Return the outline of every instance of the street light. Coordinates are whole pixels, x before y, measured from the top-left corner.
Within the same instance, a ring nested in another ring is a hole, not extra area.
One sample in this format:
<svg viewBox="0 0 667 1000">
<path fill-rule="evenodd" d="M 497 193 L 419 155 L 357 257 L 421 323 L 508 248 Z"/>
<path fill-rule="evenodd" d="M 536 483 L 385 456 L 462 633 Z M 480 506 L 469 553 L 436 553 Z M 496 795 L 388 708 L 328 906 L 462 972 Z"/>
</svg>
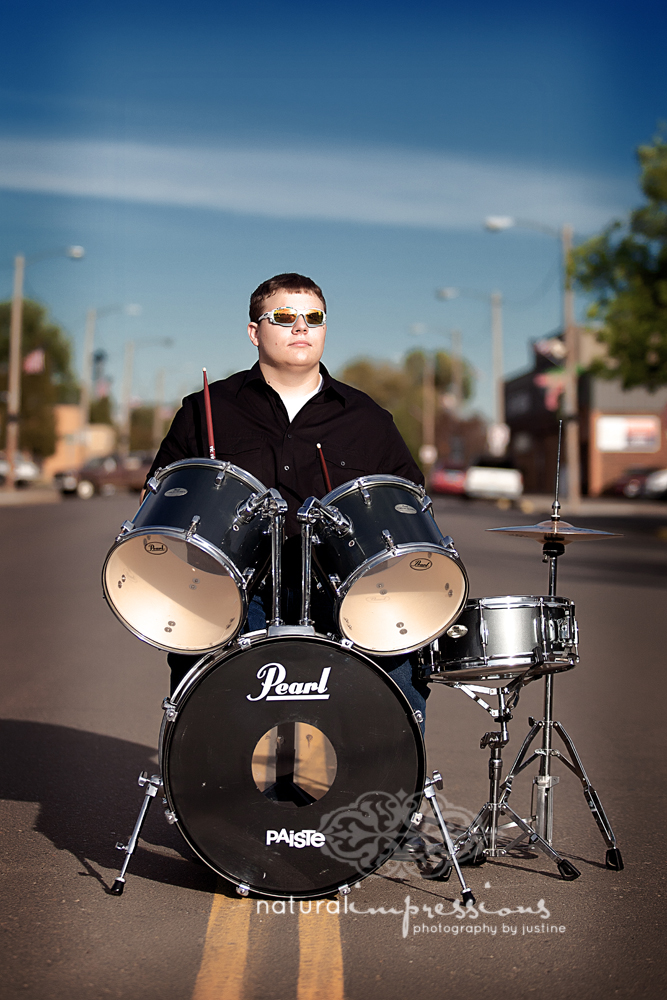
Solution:
<svg viewBox="0 0 667 1000">
<path fill-rule="evenodd" d="M 85 457 L 85 434 L 89 421 L 92 390 L 93 360 L 93 351 L 97 320 L 103 317 L 120 312 L 133 316 L 141 315 L 142 307 L 137 304 L 122 305 L 116 304 L 99 308 L 92 308 L 87 311 L 83 350 L 82 369 L 82 377 L 80 397 L 80 425 L 81 429 L 80 448 L 80 458 L 82 463 Z"/>
<path fill-rule="evenodd" d="M 136 347 L 157 346 L 171 347 L 174 343 L 172 339 L 168 338 L 143 338 L 139 341 L 130 340 L 125 343 L 120 423 L 120 437 L 118 451 L 123 457 L 129 454 L 131 422 L 130 412 L 131 390 L 133 377 L 134 357 Z"/>
<path fill-rule="evenodd" d="M 9 368 L 7 403 L 6 449 L 7 470 L 5 488 L 12 491 L 15 487 L 16 475 L 16 458 L 18 447 L 21 400 L 22 323 L 23 319 L 23 289 L 25 269 L 27 265 L 56 256 L 64 255 L 74 260 L 80 259 L 86 254 L 83 247 L 76 245 L 44 252 L 26 258 L 22 253 L 15 256 L 14 263 L 14 276 L 10 323 Z"/>
<path fill-rule="evenodd" d="M 560 240 L 563 264 L 563 322 L 566 353 L 565 383 L 566 460 L 567 474 L 567 491 L 568 499 L 573 506 L 579 505 L 581 497 L 580 470 L 580 451 L 578 413 L 577 370 L 579 349 L 578 331 L 574 321 L 574 295 L 569 270 L 569 262 L 573 244 L 573 227 L 568 224 L 563 224 L 560 229 L 541 223 L 530 220 L 516 219 L 509 216 L 487 216 L 484 224 L 487 231 L 498 232 L 514 227 L 527 228 Z"/>
<path fill-rule="evenodd" d="M 474 290 L 446 287 L 436 290 L 436 298 L 447 301 L 461 296 L 490 303 L 491 313 L 492 355 L 492 381 L 494 389 L 494 425 L 490 429 L 489 446 L 492 453 L 501 456 L 504 452 L 508 442 L 508 431 L 505 424 L 505 415 L 503 381 L 503 358 L 502 293 L 498 291 L 487 293 Z"/>
</svg>

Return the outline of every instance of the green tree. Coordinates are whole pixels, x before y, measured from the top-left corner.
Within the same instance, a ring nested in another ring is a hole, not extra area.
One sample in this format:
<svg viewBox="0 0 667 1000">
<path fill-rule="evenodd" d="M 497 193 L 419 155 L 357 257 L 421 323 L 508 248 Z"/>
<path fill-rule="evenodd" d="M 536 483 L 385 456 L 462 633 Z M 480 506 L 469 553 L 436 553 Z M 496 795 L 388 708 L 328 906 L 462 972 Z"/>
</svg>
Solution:
<svg viewBox="0 0 667 1000">
<path fill-rule="evenodd" d="M 78 399 L 78 387 L 71 366 L 71 344 L 59 326 L 50 322 L 45 307 L 26 299 L 23 304 L 23 357 L 38 349 L 44 350 L 44 366 L 41 372 L 29 374 L 22 371 L 21 392 L 22 396 L 19 446 L 40 459 L 54 453 L 56 441 L 53 406 L 57 403 L 76 403 Z M 0 388 L 6 392 L 8 378 L 9 341 L 11 302 L 0 303 Z M 3 442 L 6 423 L 6 402 L 1 407 Z"/>
<path fill-rule="evenodd" d="M 364 391 L 380 405 L 391 412 L 397 426 L 413 455 L 417 457 L 421 443 L 422 427 L 422 397 L 425 354 L 419 350 L 408 352 L 400 364 L 363 358 L 351 361 L 340 373 L 341 380 Z M 452 358 L 447 352 L 441 351 L 435 355 L 435 379 L 436 389 L 440 394 L 453 390 L 455 381 Z M 469 364 L 462 359 L 460 380 L 463 399 L 471 398 L 473 384 L 473 373 Z"/>
<path fill-rule="evenodd" d="M 638 147 L 637 154 L 640 166 L 640 185 L 647 203 L 632 212 L 627 220 L 613 222 L 599 235 L 589 240 L 573 252 L 571 266 L 574 281 L 584 290 L 593 293 L 595 301 L 589 310 L 589 317 L 602 323 L 598 338 L 607 345 L 607 357 L 593 367 L 594 372 L 610 378 L 620 378 L 625 389 L 641 385 L 652 391 L 667 383 L 667 143 L 658 135 L 651 144 Z"/>
</svg>

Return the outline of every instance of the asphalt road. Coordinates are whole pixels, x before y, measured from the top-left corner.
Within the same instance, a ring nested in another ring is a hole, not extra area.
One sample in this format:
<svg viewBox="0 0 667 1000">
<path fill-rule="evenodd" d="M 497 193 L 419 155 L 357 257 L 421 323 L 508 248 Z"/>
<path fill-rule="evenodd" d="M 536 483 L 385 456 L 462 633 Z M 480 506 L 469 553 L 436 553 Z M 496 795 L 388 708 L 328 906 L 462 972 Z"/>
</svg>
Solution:
<svg viewBox="0 0 667 1000">
<path fill-rule="evenodd" d="M 597 521 L 595 526 L 624 532 L 624 538 L 571 546 L 561 561 L 559 593 L 576 601 L 582 662 L 555 680 L 555 713 L 572 737 L 613 826 L 627 867 L 620 873 L 604 868 L 605 846 L 574 777 L 556 764 L 554 845 L 583 872 L 576 882 L 564 882 L 545 856 L 525 850 L 465 871 L 478 903 L 474 910 L 461 910 L 457 882 L 426 882 L 411 866 L 395 860 L 354 888 L 346 903 L 329 900 L 311 908 L 242 899 L 194 857 L 156 805 L 149 816 L 121 898 L 107 894 L 122 859 L 113 844 L 129 836 L 142 796 L 135 779 L 141 770 L 155 771 L 157 741 L 168 677 L 163 654 L 139 642 L 116 621 L 102 599 L 98 571 L 120 523 L 134 512 L 134 497 L 111 497 L 46 506 L 1 508 L 2 680 L 0 805 L 3 890 L 0 906 L 2 994 L 7 998 L 99 998 L 270 1000 L 333 998 L 392 1000 L 409 995 L 512 998 L 543 995 L 559 998 L 657 997 L 664 995 L 664 901 L 665 749 L 663 707 L 665 698 L 664 627 L 667 586 L 667 508 L 664 519 Z M 483 533 L 486 527 L 525 522 L 525 516 L 487 506 L 437 501 L 440 526 L 453 535 L 466 566 L 473 596 L 546 593 L 548 586 L 537 543 Z M 478 742 L 493 721 L 461 692 L 434 685 L 427 710 L 427 759 L 446 776 L 441 801 L 452 822 L 468 820 L 488 798 L 487 757 Z M 512 724 L 508 760 L 527 730 L 527 715 L 541 716 L 542 680 L 526 686 Z M 533 767 L 517 779 L 511 803 L 523 815 L 528 814 Z"/>
</svg>

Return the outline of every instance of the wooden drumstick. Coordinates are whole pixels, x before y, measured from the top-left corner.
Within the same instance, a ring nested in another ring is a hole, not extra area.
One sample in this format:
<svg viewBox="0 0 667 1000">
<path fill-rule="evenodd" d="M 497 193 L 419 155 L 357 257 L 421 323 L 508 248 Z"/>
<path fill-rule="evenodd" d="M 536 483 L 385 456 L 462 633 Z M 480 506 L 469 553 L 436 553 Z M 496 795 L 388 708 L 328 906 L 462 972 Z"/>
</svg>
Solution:
<svg viewBox="0 0 667 1000">
<path fill-rule="evenodd" d="M 325 483 L 328 492 L 332 492 L 332 487 L 329 476 L 325 460 L 323 453 L 321 444 L 317 442 L 317 447 Z"/>
<path fill-rule="evenodd" d="M 210 397 L 206 368 L 203 368 L 203 384 L 206 416 L 208 439 L 209 459 L 216 459 L 216 454 L 214 442 L 214 438 Z"/>
</svg>

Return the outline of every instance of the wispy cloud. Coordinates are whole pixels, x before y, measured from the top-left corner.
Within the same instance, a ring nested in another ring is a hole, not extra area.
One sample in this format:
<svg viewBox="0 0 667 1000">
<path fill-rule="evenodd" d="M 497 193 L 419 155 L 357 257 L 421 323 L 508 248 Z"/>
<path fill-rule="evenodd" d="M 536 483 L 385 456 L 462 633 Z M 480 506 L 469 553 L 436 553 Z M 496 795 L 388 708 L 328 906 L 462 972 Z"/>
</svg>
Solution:
<svg viewBox="0 0 667 1000">
<path fill-rule="evenodd" d="M 216 149 L 73 140 L 33 140 L 0 138 L 0 188 L 7 189 L 206 208 L 278 218 L 332 220 L 344 222 L 402 225 L 443 229 L 478 227 L 485 214 L 512 214 L 558 225 L 568 219 L 581 231 L 591 231 L 625 210 L 635 194 L 630 184 L 610 177 L 550 171 L 445 155 L 378 149 L 332 149 L 313 153 L 247 146 L 228 146 Z"/>
</svg>

